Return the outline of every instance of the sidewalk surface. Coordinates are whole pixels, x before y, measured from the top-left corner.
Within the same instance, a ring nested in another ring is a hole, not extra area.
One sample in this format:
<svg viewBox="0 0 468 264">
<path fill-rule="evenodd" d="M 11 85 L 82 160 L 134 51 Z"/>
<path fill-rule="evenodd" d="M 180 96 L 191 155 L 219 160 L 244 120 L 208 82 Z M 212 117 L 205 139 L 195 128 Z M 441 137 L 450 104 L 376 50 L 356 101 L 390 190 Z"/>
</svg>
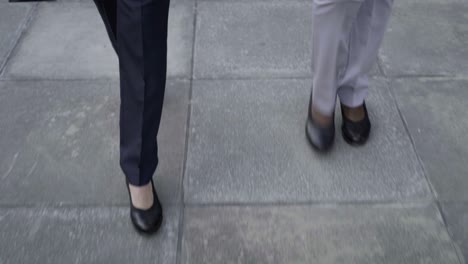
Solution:
<svg viewBox="0 0 468 264">
<path fill-rule="evenodd" d="M 0 1 L 0 264 L 39 263 L 117 263 L 199 264 L 224 263 L 413 264 L 465 264 L 468 256 L 468 0 L 396 0 L 393 16 L 377 63 L 372 72 L 372 88 L 367 102 L 373 122 L 373 134 L 367 145 L 356 149 L 345 144 L 339 130 L 333 151 L 325 156 L 315 154 L 306 141 L 304 130 L 311 79 L 312 0 L 175 0 L 171 3 L 168 66 L 168 82 L 160 134 L 160 164 L 155 180 L 166 213 L 162 230 L 154 237 L 141 237 L 132 230 L 128 213 L 128 199 L 118 161 L 118 122 L 119 94 L 117 61 L 97 11 L 90 0 L 62 0 L 46 3 L 10 3 Z"/>
</svg>

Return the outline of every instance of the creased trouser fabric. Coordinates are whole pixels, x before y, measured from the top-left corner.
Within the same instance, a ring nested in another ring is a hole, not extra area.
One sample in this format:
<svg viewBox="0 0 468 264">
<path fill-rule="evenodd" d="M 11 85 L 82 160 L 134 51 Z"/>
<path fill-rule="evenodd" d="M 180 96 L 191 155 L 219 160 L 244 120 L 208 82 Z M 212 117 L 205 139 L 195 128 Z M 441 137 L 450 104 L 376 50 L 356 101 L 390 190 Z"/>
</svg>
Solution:
<svg viewBox="0 0 468 264">
<path fill-rule="evenodd" d="M 119 59 L 121 105 L 120 110 L 120 166 L 131 184 L 140 186 L 146 184 L 151 180 L 158 163 L 157 153 L 158 149 L 156 140 L 160 122 L 166 81 L 167 29 L 169 6 L 169 0 L 94 0 L 102 17 L 111 41 Z"/>
<path fill-rule="evenodd" d="M 391 12 L 393 0 L 314 0 L 313 23 L 313 88 L 313 107 L 323 114 L 330 114 L 334 112 L 337 94 L 342 103 L 350 107 L 355 107 L 362 104 L 367 94 L 368 88 L 368 74 L 377 57 L 378 52 Z"/>
</svg>

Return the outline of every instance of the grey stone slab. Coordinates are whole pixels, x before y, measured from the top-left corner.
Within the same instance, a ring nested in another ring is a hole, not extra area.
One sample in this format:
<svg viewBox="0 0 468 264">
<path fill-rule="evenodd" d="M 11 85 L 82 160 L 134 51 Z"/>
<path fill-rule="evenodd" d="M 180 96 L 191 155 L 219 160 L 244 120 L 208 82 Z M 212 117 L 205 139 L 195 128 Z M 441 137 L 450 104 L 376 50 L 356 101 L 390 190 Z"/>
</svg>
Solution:
<svg viewBox="0 0 468 264">
<path fill-rule="evenodd" d="M 43 78 L 64 79 L 101 78 L 116 77 L 118 73 L 118 62 L 109 40 L 102 21 L 92 1 L 87 2 L 47 3 L 40 4 L 32 26 L 26 33 L 24 38 L 15 52 L 11 61 L 7 66 L 4 78 L 11 79 L 25 78 L 30 79 L 39 79 Z M 168 77 L 190 78 L 191 69 L 193 30 L 193 2 L 181 1 L 177 4 L 171 4 L 168 43 Z"/>
<path fill-rule="evenodd" d="M 463 0 L 440 1 L 436 0 L 419 0 L 417 1 L 395 1 L 395 6 L 393 14 L 383 46 L 381 54 L 382 64 L 387 75 L 395 76 L 416 75 L 468 75 L 468 48 L 466 44 L 468 40 L 468 2 Z"/>
<path fill-rule="evenodd" d="M 196 81 L 193 88 L 192 111 L 185 181 L 185 198 L 188 203 L 237 202 L 327 201 L 361 201 L 418 200 L 430 198 L 430 193 L 420 165 L 391 96 L 387 84 L 381 80 L 374 80 L 367 103 L 373 123 L 372 137 L 364 147 L 358 148 L 345 145 L 338 128 L 335 148 L 327 155 L 316 154 L 308 144 L 304 133 L 310 86 L 310 80 L 282 80 L 271 80 Z M 341 123 L 337 113 L 337 126 Z"/>
<path fill-rule="evenodd" d="M 118 127 L 119 89 L 116 81 L 46 81 L 38 82 L 22 81 L 0 83 L 0 148 L 2 152 L 0 160 L 0 204 L 128 204 L 128 199 L 123 176 L 119 166 L 119 132 Z M 163 204 L 180 203 L 180 193 L 185 144 L 189 83 L 185 81 L 169 81 L 167 88 L 159 138 L 160 146 L 159 150 L 160 164 L 155 176 L 155 184 Z"/>
<path fill-rule="evenodd" d="M 141 236 L 134 231 L 129 218 L 129 208 L 101 208 L 75 208 L 69 209 L 65 208 L 11 209 L 0 209 L 0 231 L 2 235 L 0 241 L 0 263 L 23 263 L 27 264 L 58 263 L 141 263 L 175 264 L 178 233 L 179 208 L 167 208 L 162 228 L 155 236 L 149 237 Z"/>
<path fill-rule="evenodd" d="M 31 12 L 33 5 L 28 3 L 17 3 L 13 4 L 5 1 L 1 1 L 0 4 L 0 33 L 2 37 L 0 39 L 0 72 L 1 72 L 8 56 L 14 47 L 18 40 L 26 24 L 28 18 L 31 14 Z"/>
<path fill-rule="evenodd" d="M 195 0 L 177 0 L 175 1 L 171 1 L 171 5 L 169 17 L 168 46 L 168 58 L 167 64 L 169 77 L 190 78 L 192 73 L 191 71 L 193 55 L 192 53 L 194 33 L 194 6 Z"/>
<path fill-rule="evenodd" d="M 194 77 L 198 79 L 249 77 L 310 77 L 312 73 L 312 1 L 277 1 L 264 1 L 199 1 L 197 7 L 196 39 L 194 57 Z M 379 75 L 379 70 L 375 66 L 371 75 Z"/>
<path fill-rule="evenodd" d="M 466 132 L 468 128 L 468 119 L 464 116 L 468 110 L 466 102 L 468 81 L 455 81 L 438 79 L 403 79 L 394 81 L 392 85 L 400 108 L 416 145 L 417 152 L 421 158 L 427 172 L 428 176 L 440 199 L 445 200 L 461 200 L 468 201 L 468 165 L 468 136 Z"/>
<path fill-rule="evenodd" d="M 462 263 L 468 263 L 468 203 L 442 203 L 442 209 L 445 219 L 447 223 L 449 232 L 452 237 L 457 244 L 457 248 L 460 252 L 460 255 L 463 255 L 463 257 L 465 262 L 462 261 Z"/>
<path fill-rule="evenodd" d="M 186 220 L 183 233 L 182 263 L 200 264 L 223 263 L 287 263 L 366 264 L 383 263 L 387 264 L 442 263 L 460 263 L 451 241 L 435 207 L 415 208 L 371 206 L 288 207 L 284 206 L 274 207 L 219 207 L 187 208 L 185 215 Z"/>
<path fill-rule="evenodd" d="M 299 1 L 199 1 L 197 8 L 198 13 L 197 18 L 194 63 L 194 78 L 212 78 L 258 76 L 311 76 L 311 60 L 312 6 L 311 2 Z"/>
</svg>

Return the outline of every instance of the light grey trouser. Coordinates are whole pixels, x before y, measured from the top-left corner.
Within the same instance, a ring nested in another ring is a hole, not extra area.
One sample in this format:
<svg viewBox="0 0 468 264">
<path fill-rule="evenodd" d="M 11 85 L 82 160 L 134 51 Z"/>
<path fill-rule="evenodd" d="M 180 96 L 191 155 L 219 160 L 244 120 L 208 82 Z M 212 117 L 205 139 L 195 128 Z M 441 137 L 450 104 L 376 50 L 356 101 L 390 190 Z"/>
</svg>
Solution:
<svg viewBox="0 0 468 264">
<path fill-rule="evenodd" d="M 368 91 L 368 73 L 375 62 L 391 11 L 393 0 L 314 0 L 313 37 L 313 108 L 324 114 L 330 114 L 334 112 L 337 94 L 343 104 L 350 107 L 356 107 L 363 103 Z"/>
</svg>

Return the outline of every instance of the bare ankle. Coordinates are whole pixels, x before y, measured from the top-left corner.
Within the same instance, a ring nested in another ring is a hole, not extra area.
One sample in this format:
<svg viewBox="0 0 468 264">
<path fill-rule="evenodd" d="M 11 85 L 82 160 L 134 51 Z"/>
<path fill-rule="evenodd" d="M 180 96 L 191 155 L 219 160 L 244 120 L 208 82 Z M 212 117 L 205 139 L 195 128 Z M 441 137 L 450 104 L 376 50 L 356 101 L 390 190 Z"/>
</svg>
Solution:
<svg viewBox="0 0 468 264">
<path fill-rule="evenodd" d="M 365 113 L 363 105 L 362 105 L 355 107 L 350 107 L 343 105 L 342 106 L 343 112 L 346 118 L 351 120 L 355 122 L 363 120 L 365 117 Z"/>
<path fill-rule="evenodd" d="M 333 120 L 333 116 L 328 116 L 324 114 L 321 113 L 315 109 L 312 108 L 312 117 L 315 122 L 322 126 L 326 126 L 330 124 Z"/>
<path fill-rule="evenodd" d="M 146 210 L 150 208 L 152 206 L 153 202 L 153 194 L 151 182 L 143 186 L 137 186 L 129 184 L 130 193 L 133 206 L 139 209 Z"/>
</svg>

